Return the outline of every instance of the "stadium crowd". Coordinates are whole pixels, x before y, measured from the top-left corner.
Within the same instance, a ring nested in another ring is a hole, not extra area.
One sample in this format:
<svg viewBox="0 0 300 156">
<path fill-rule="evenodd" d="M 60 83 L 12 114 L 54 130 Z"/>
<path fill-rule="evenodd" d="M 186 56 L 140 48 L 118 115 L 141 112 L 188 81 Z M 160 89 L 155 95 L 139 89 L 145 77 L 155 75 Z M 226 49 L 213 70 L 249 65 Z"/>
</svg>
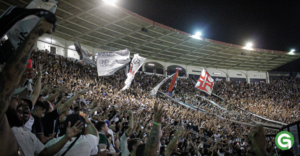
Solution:
<svg viewBox="0 0 300 156">
<path fill-rule="evenodd" d="M 253 127 L 237 123 L 242 122 L 250 123 L 259 122 L 266 124 L 273 124 L 239 109 L 240 108 L 272 120 L 288 123 L 296 121 L 299 116 L 299 102 L 298 89 L 299 79 L 289 79 L 272 81 L 268 84 L 252 84 L 233 82 L 215 82 L 214 93 L 220 97 L 209 96 L 194 87 L 194 80 L 187 78 L 178 79 L 177 84 L 173 92 L 173 97 L 178 100 L 194 106 L 207 112 L 205 113 L 185 107 L 159 94 L 155 97 L 148 96 L 151 89 L 159 83 L 164 77 L 153 75 L 148 75 L 142 72 L 136 74 L 130 89 L 120 92 L 126 78 L 126 72 L 125 68 L 119 70 L 113 75 L 105 77 L 98 77 L 96 68 L 89 65 L 83 65 L 81 61 L 68 59 L 48 52 L 32 51 L 32 46 L 41 35 L 52 30 L 52 25 L 42 19 L 19 48 L 13 54 L 1 69 L 0 86 L 1 101 L 0 132 L 0 155 L 69 155 L 87 156 L 92 155 L 102 156 L 106 155 L 119 156 L 140 156 L 145 155 L 150 156 L 161 155 L 168 156 L 172 155 L 223 156 L 273 155 L 282 152 L 275 149 L 274 137 L 265 137 L 265 134 L 277 134 L 276 129 L 265 129 L 260 125 Z M 217 103 L 226 110 L 220 109 L 198 96 L 202 96 Z M 159 89 L 166 94 L 170 80 Z M 32 59 L 33 68 L 26 68 L 28 58 Z"/>
</svg>

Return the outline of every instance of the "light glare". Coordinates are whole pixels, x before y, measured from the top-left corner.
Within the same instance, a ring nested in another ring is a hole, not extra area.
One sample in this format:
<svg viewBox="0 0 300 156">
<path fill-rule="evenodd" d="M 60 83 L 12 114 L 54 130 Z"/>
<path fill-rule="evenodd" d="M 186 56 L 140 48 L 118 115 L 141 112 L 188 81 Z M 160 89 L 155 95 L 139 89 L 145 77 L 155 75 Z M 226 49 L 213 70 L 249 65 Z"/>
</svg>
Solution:
<svg viewBox="0 0 300 156">
<path fill-rule="evenodd" d="M 116 0 L 104 0 L 104 2 L 113 6 L 115 6 Z"/>
<path fill-rule="evenodd" d="M 201 32 L 198 32 L 194 35 L 200 37 L 202 35 Z"/>
<path fill-rule="evenodd" d="M 253 44 L 250 42 L 249 41 L 243 49 L 252 50 L 254 50 L 252 48 Z"/>
<path fill-rule="evenodd" d="M 295 49 L 293 49 L 289 52 L 294 53 L 295 51 Z"/>
<path fill-rule="evenodd" d="M 250 48 L 254 45 L 251 43 L 247 43 L 246 47 L 250 47 Z"/>
<path fill-rule="evenodd" d="M 6 34 L 3 38 L 3 39 L 8 40 L 8 36 Z"/>
<path fill-rule="evenodd" d="M 200 32 L 198 32 L 194 35 L 190 37 L 201 40 L 200 36 L 203 34 Z"/>
</svg>

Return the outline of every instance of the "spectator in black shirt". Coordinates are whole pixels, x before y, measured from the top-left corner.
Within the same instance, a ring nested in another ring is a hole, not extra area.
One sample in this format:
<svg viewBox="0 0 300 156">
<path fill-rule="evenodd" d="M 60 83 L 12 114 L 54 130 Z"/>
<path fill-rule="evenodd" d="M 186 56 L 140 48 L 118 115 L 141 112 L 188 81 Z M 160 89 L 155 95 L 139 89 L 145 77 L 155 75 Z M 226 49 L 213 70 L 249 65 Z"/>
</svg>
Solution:
<svg viewBox="0 0 300 156">
<path fill-rule="evenodd" d="M 58 119 L 60 115 L 59 110 L 57 109 L 53 110 L 53 107 L 52 110 L 50 108 L 49 110 L 42 119 L 42 120 L 44 127 L 44 136 L 50 137 L 53 133 L 57 133 L 58 130 L 56 124 L 57 126 Z M 47 105 L 52 105 L 47 101 L 43 101 L 44 104 Z"/>
<path fill-rule="evenodd" d="M 60 102 L 58 102 L 54 109 L 52 105 L 49 101 L 43 101 L 43 102 L 45 106 L 48 106 L 47 113 L 45 113 L 45 115 L 42 119 L 44 130 L 44 136 L 49 137 L 50 137 L 58 132 L 59 121 L 59 117 L 63 112 L 68 110 L 75 99 L 78 98 L 79 94 L 75 94 L 72 98 L 68 99 L 63 105 L 62 102 L 63 97 Z"/>
<path fill-rule="evenodd" d="M 55 134 L 50 135 L 50 137 L 46 137 L 44 134 L 44 126 L 42 121 L 42 117 L 43 117 L 46 111 L 47 107 L 43 102 L 39 101 L 37 101 L 34 108 L 31 113 L 33 118 L 34 118 L 34 123 L 32 127 L 32 133 L 33 133 L 38 137 L 41 142 L 45 144 L 48 141 L 52 139 L 55 135 Z"/>
</svg>

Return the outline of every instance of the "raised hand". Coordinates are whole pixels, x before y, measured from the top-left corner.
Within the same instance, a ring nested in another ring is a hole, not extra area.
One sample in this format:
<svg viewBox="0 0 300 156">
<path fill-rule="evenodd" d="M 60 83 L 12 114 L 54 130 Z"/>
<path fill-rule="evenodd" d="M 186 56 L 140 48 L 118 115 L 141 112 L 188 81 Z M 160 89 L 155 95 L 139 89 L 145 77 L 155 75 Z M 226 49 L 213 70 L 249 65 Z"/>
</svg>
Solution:
<svg viewBox="0 0 300 156">
<path fill-rule="evenodd" d="M 182 134 L 183 130 L 182 126 L 181 128 L 180 126 L 175 133 L 175 136 L 178 137 Z"/>
<path fill-rule="evenodd" d="M 82 132 L 83 124 L 82 122 L 78 121 L 73 125 L 75 126 L 71 127 L 71 122 L 68 122 L 68 127 L 66 131 L 66 135 L 68 139 L 70 139 L 78 134 Z"/>
<path fill-rule="evenodd" d="M 130 110 L 129 109 L 128 115 L 131 116 L 133 115 L 132 111 Z"/>
<path fill-rule="evenodd" d="M 43 67 L 42 64 L 40 64 L 39 63 L 38 68 L 37 72 L 38 70 L 38 75 L 42 76 L 40 75 L 42 75 L 42 71 Z"/>
<path fill-rule="evenodd" d="M 190 143 L 194 150 L 197 151 L 198 149 L 194 143 L 195 142 L 190 141 Z"/>
<path fill-rule="evenodd" d="M 49 136 L 52 138 L 54 138 L 56 134 L 57 133 L 54 133 Z"/>
<path fill-rule="evenodd" d="M 160 106 L 160 109 L 159 106 L 159 102 L 156 100 L 155 99 L 154 106 L 154 122 L 159 123 L 163 122 L 162 121 L 163 107 L 164 106 Z"/>
<path fill-rule="evenodd" d="M 266 143 L 265 135 L 264 132 L 263 127 L 262 125 L 258 125 L 254 127 L 252 133 L 248 134 L 250 135 L 248 136 L 250 141 L 251 141 L 251 145 L 254 152 L 258 155 L 266 155 L 265 147 Z"/>
<path fill-rule="evenodd" d="M 88 89 L 86 89 L 79 91 L 78 94 L 82 95 L 88 91 Z"/>
<path fill-rule="evenodd" d="M 175 133 L 175 135 L 169 143 L 167 147 L 167 149 L 164 154 L 166 155 L 164 156 L 170 156 L 172 152 L 174 152 L 177 146 L 177 144 L 176 144 L 178 140 L 180 135 L 181 135 L 183 131 L 182 127 L 179 127 Z"/>
<path fill-rule="evenodd" d="M 37 32 L 39 36 L 41 36 L 45 33 L 50 33 L 48 34 L 52 33 L 53 29 L 54 26 L 48 22 L 47 21 L 45 18 L 41 18 L 41 19 L 37 25 L 35 26 L 39 29 L 38 30 Z"/>
<path fill-rule="evenodd" d="M 88 117 L 85 117 L 85 122 L 87 125 L 92 124 L 90 120 L 89 121 Z"/>
</svg>

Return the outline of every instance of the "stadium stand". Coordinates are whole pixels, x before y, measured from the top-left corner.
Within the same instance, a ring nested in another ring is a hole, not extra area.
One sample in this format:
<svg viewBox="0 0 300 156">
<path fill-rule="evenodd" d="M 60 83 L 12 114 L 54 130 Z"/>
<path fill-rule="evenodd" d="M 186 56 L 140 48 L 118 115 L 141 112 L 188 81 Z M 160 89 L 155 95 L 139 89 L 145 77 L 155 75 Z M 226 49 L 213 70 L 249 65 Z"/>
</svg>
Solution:
<svg viewBox="0 0 300 156">
<path fill-rule="evenodd" d="M 53 25 L 43 18 L 23 42 L 9 57 L 1 67 L 0 88 L 1 99 L 0 134 L 0 155 L 63 155 L 102 156 L 111 155 L 116 156 L 169 155 L 238 155 L 271 155 L 292 152 L 296 155 L 300 154 L 298 147 L 300 139 L 298 126 L 300 99 L 299 93 L 300 79 L 296 76 L 283 76 L 288 73 L 272 73 L 266 72 L 298 58 L 299 54 L 291 55 L 285 52 L 260 49 L 246 50 L 239 46 L 203 38 L 195 39 L 189 34 L 173 29 L 140 16 L 118 6 L 111 6 L 97 0 L 74 1 L 61 0 L 56 15 L 58 22 L 55 31 L 52 35 L 41 35 L 52 30 Z M 76 37 L 86 49 L 94 55 L 90 59 L 95 59 L 96 52 L 115 51 L 128 48 L 132 55 L 137 53 L 149 59 L 136 74 L 129 89 L 121 91 L 127 78 L 128 66 L 120 69 L 111 76 L 98 76 L 96 67 L 81 62 L 72 41 Z M 295 138 L 295 144 L 291 151 L 284 151 L 276 148 L 274 136 L 280 131 L 286 129 L 292 132 Z M 212 96 L 194 87 L 201 72 L 206 67 L 215 81 Z M 170 99 L 162 93 L 167 93 L 172 79 L 167 80 L 161 87 L 157 96 L 149 96 L 150 91 L 168 75 L 174 74 L 177 68 L 181 69 Z M 2 12 L 11 5 L 23 7 L 31 1 L 7 1 L 1 0 Z M 29 57 L 32 61 L 32 66 L 25 69 Z M 1 45 L 9 41 L 3 40 Z"/>
</svg>

